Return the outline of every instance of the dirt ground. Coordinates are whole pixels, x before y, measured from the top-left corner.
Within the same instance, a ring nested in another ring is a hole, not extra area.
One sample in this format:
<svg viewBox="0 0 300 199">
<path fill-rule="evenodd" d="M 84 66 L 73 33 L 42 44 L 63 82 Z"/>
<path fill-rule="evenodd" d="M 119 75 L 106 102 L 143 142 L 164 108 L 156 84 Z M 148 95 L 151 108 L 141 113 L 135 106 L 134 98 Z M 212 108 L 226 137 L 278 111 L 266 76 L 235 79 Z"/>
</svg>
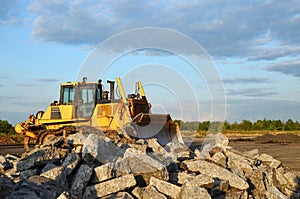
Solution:
<svg viewBox="0 0 300 199">
<path fill-rule="evenodd" d="M 226 135 L 229 139 L 229 145 L 235 149 L 242 152 L 247 151 L 254 149 L 258 149 L 260 154 L 265 153 L 271 155 L 276 159 L 282 162 L 284 166 L 296 172 L 299 177 L 300 175 L 300 136 L 291 134 L 280 134 L 276 135 L 270 134 L 260 136 L 254 135 L 242 135 L 244 136 L 238 135 L 239 136 L 233 135 L 230 136 Z M 186 144 L 193 148 L 197 147 L 201 147 L 201 143 L 203 142 L 204 138 L 199 138 L 189 139 L 185 137 Z"/>
</svg>

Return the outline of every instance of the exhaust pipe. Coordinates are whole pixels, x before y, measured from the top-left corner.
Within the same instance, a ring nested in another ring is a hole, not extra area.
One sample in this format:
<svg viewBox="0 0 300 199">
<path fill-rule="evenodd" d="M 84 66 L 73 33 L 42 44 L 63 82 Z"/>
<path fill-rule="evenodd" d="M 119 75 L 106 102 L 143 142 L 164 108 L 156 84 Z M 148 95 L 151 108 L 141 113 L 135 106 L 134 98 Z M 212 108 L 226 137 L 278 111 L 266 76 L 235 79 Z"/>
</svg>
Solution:
<svg viewBox="0 0 300 199">
<path fill-rule="evenodd" d="M 107 83 L 111 84 L 110 85 L 110 100 L 113 100 L 114 98 L 114 86 L 115 82 L 113 81 L 107 80 Z"/>
</svg>

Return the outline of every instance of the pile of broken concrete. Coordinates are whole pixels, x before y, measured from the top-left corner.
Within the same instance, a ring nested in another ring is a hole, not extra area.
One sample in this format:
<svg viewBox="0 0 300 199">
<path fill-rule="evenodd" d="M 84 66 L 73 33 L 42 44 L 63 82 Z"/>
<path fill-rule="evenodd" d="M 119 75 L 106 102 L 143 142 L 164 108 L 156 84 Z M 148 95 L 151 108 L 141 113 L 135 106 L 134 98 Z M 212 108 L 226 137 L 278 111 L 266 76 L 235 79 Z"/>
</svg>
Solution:
<svg viewBox="0 0 300 199">
<path fill-rule="evenodd" d="M 0 156 L 0 198 L 29 198 L 33 199 L 44 198 L 51 199 L 57 198 L 61 199 L 90 198 L 118 198 L 127 199 L 136 198 L 140 199 L 155 198 L 213 198 L 217 199 L 230 198 L 234 199 L 259 198 L 300 198 L 299 178 L 291 171 L 282 166 L 281 162 L 266 154 L 259 154 L 257 149 L 241 153 L 228 146 L 228 139 L 223 135 L 219 133 L 207 136 L 201 148 L 191 149 L 181 143 L 169 143 L 163 147 L 153 138 L 144 140 L 140 139 L 125 143 L 120 133 L 113 138 L 95 134 L 77 134 L 69 136 L 66 140 L 58 138 L 44 145 L 36 147 L 29 152 L 25 153 L 20 157 L 10 155 Z"/>
</svg>

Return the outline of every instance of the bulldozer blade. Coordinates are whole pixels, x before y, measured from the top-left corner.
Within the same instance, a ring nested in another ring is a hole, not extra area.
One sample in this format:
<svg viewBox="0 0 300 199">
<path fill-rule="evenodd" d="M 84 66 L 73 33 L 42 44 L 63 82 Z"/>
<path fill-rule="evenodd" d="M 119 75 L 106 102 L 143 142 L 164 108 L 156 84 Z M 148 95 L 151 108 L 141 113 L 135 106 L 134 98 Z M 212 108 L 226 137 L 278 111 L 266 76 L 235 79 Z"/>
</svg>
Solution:
<svg viewBox="0 0 300 199">
<path fill-rule="evenodd" d="M 163 146 L 170 142 L 180 143 L 184 144 L 180 131 L 178 124 L 171 119 L 170 115 L 166 114 L 149 114 L 141 113 L 134 118 L 131 124 L 131 125 L 135 131 L 135 136 L 138 138 L 146 139 L 151 138 L 157 138 L 157 141 Z"/>
</svg>

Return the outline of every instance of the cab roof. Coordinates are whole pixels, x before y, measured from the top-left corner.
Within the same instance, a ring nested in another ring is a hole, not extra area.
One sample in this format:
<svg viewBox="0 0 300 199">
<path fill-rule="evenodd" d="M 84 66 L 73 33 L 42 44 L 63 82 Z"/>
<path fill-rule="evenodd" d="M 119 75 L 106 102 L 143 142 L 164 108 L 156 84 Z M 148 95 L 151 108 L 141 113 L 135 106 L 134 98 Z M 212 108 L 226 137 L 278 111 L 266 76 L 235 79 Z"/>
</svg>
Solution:
<svg viewBox="0 0 300 199">
<path fill-rule="evenodd" d="M 71 86 L 86 85 L 95 85 L 98 83 L 94 82 L 63 82 L 65 83 L 61 83 L 60 86 Z"/>
</svg>

